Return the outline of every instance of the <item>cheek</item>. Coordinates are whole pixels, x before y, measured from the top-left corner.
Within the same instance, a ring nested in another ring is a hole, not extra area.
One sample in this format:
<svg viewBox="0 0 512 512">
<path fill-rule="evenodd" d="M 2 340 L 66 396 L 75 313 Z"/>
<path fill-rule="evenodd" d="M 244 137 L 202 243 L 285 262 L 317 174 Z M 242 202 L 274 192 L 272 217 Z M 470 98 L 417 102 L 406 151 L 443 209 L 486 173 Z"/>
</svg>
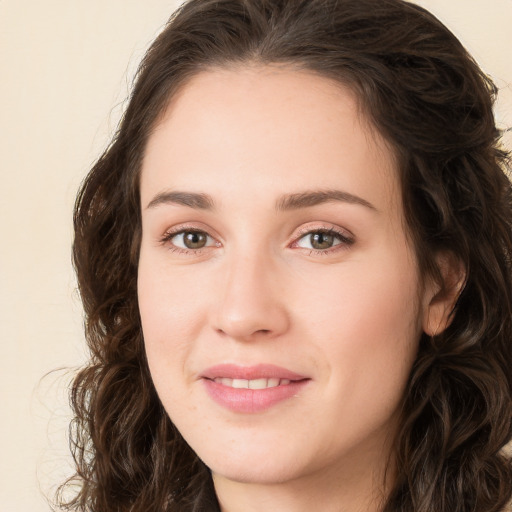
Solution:
<svg viewBox="0 0 512 512">
<path fill-rule="evenodd" d="M 176 269 L 171 273 L 165 264 L 155 259 L 145 258 L 142 253 L 139 264 L 138 287 L 138 295 L 139 307 L 146 351 L 151 372 L 156 384 L 162 378 L 168 380 L 178 375 L 177 370 L 182 364 L 192 347 L 189 339 L 199 336 L 201 315 L 199 305 L 204 294 L 204 288 L 201 284 L 200 279 L 192 279 L 186 276 L 186 270 Z"/>
<path fill-rule="evenodd" d="M 340 264 L 336 269 L 327 268 L 320 271 L 316 269 L 301 272 L 300 282 L 289 298 L 296 305 L 291 308 L 300 310 L 300 317 L 307 320 L 313 329 L 319 332 L 330 328 L 335 339 L 346 336 L 353 340 L 362 339 L 373 340 L 377 343 L 379 338 L 385 335 L 416 332 L 419 325 L 420 312 L 419 310 L 418 273 L 414 262 L 407 251 L 402 250 L 403 254 L 392 251 L 369 255 Z M 376 333 L 381 333 L 381 336 L 370 336 Z"/>
<path fill-rule="evenodd" d="M 387 258 L 385 254 L 370 261 L 355 261 L 348 265 L 335 277 L 326 275 L 324 279 L 316 280 L 315 293 L 301 295 L 303 302 L 300 306 L 301 330 L 306 333 L 309 340 L 315 340 L 318 352 L 325 363 L 321 373 L 327 375 L 329 395 L 333 402 L 339 403 L 339 394 L 343 389 L 344 399 L 351 402 L 358 410 L 362 409 L 361 404 L 373 404 L 387 414 L 395 408 L 403 393 L 408 376 L 416 355 L 421 328 L 418 288 L 418 277 L 415 265 L 407 255 L 394 254 Z"/>
</svg>

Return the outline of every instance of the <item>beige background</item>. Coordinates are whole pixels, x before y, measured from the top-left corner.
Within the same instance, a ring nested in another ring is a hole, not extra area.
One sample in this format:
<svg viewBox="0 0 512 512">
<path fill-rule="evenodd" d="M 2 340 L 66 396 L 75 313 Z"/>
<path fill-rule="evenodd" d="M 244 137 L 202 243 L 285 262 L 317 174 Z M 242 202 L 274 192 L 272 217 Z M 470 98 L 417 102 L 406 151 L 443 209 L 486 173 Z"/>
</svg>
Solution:
<svg viewBox="0 0 512 512">
<path fill-rule="evenodd" d="M 0 207 L 0 386 L 1 408 L 0 433 L 0 510 L 7 512 L 40 512 L 50 510 L 42 494 L 51 492 L 71 469 L 65 440 L 68 418 L 66 387 L 71 369 L 82 361 L 85 355 L 81 323 L 81 311 L 70 263 L 71 215 L 75 192 L 81 180 L 112 134 L 128 94 L 130 78 L 145 48 L 159 31 L 178 2 L 170 0 L 0 0 L 0 146 L 1 164 Z M 502 89 L 496 116 L 503 127 L 512 125 L 512 0 L 417 0 L 435 13 L 457 34 Z M 43 378 L 45 374 L 57 368 L 69 368 L 51 374 Z M 512 148 L 510 133 L 506 143 Z"/>
</svg>

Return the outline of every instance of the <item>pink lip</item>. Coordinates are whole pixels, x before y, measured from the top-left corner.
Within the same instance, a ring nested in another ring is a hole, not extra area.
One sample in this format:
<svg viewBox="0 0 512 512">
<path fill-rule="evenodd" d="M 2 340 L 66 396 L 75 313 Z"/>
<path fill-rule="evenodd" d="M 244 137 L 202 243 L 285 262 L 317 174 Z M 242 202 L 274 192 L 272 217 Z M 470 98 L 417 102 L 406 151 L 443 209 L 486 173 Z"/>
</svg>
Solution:
<svg viewBox="0 0 512 512">
<path fill-rule="evenodd" d="M 262 412 L 283 401 L 293 397 L 309 382 L 310 378 L 277 366 L 264 364 L 248 367 L 229 364 L 222 364 L 207 369 L 200 375 L 210 397 L 218 404 L 234 412 L 245 413 L 253 413 Z M 217 378 L 242 379 L 247 380 L 276 378 L 289 380 L 290 383 L 264 389 L 233 388 L 213 380 Z"/>
<path fill-rule="evenodd" d="M 261 378 L 274 378 L 287 379 L 293 381 L 303 380 L 309 378 L 281 367 L 269 364 L 261 364 L 253 366 L 242 366 L 231 364 L 220 364 L 206 369 L 201 375 L 201 377 L 212 380 L 218 378 L 244 379 L 249 380 Z"/>
</svg>

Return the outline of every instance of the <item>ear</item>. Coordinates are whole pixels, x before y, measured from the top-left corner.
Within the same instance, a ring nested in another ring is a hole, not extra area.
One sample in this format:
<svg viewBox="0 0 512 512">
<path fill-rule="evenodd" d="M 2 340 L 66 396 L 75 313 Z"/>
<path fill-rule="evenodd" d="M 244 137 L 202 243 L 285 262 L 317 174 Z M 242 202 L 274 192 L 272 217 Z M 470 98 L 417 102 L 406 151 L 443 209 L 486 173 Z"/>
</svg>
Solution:
<svg viewBox="0 0 512 512">
<path fill-rule="evenodd" d="M 430 336 L 435 336 L 445 330 L 451 323 L 453 310 L 466 281 L 466 269 L 463 263 L 451 252 L 439 252 L 436 257 L 436 263 L 440 273 L 441 283 L 438 279 L 430 278 L 425 287 L 423 325 L 423 331 Z"/>
</svg>

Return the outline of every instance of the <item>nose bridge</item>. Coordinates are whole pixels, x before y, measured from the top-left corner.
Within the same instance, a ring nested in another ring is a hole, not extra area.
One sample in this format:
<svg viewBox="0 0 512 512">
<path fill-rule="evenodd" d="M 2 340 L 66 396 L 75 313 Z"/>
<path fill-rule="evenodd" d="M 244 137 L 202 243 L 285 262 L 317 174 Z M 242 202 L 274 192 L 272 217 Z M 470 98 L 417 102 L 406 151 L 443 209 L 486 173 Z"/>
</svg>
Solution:
<svg viewBox="0 0 512 512">
<path fill-rule="evenodd" d="M 283 299 L 283 291 L 280 287 L 278 265 L 268 250 L 261 249 L 257 250 L 253 246 L 251 250 L 232 251 L 225 261 L 220 285 L 221 289 L 220 300 L 217 306 L 216 323 L 216 329 L 231 337 L 244 339 L 252 337 L 257 333 L 269 336 L 275 336 L 285 331 L 288 326 L 288 317 Z"/>
</svg>

